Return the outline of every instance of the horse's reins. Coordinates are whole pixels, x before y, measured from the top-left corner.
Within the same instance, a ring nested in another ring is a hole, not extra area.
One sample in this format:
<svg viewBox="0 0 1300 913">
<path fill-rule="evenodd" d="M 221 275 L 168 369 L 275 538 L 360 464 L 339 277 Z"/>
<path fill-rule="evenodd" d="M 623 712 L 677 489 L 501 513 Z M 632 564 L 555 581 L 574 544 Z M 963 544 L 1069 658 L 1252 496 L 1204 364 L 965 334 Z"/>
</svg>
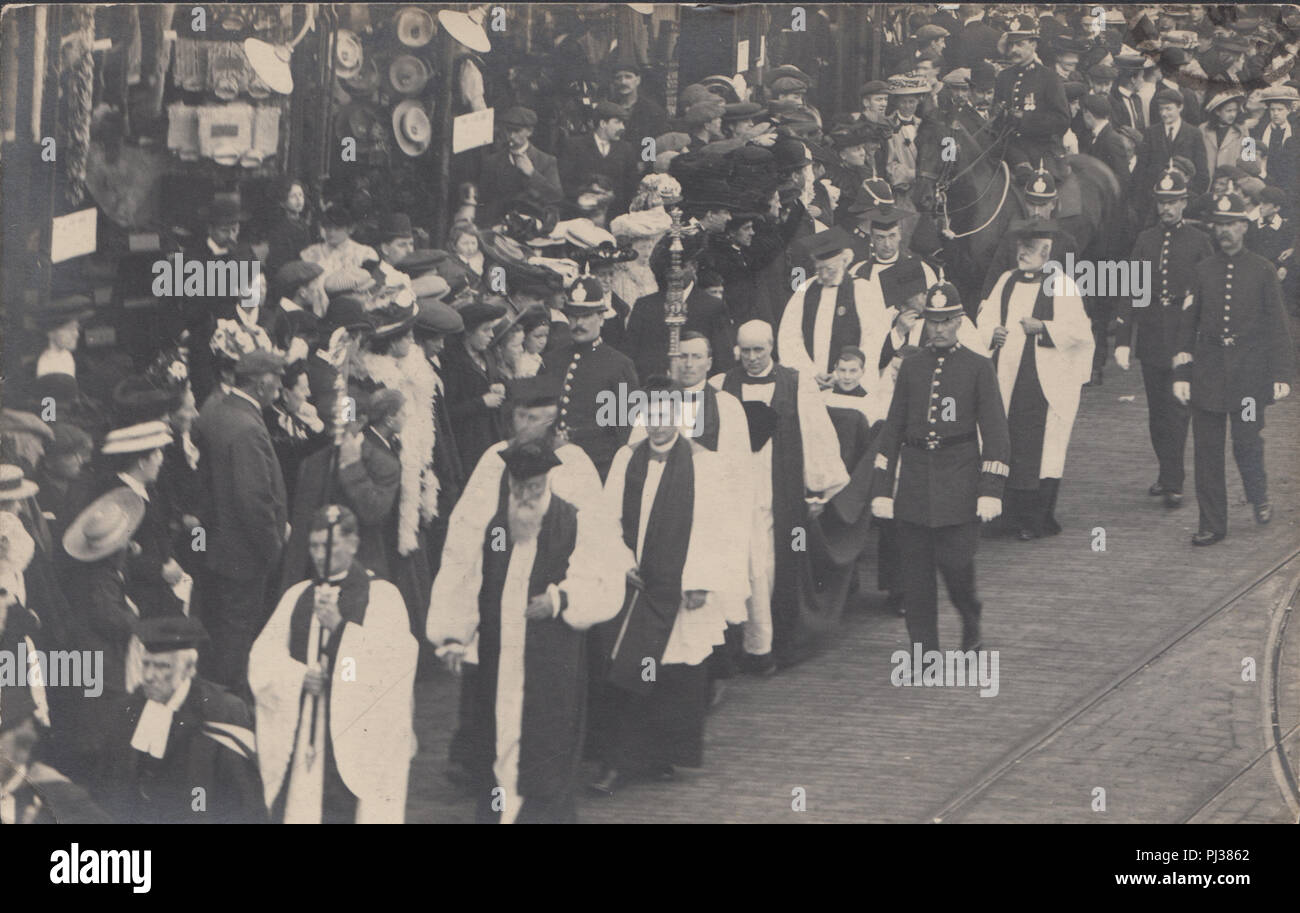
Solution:
<svg viewBox="0 0 1300 913">
<path fill-rule="evenodd" d="M 929 178 L 935 182 L 936 212 L 942 216 L 943 228 L 951 234 L 950 213 L 963 211 L 977 205 L 988 193 L 992 185 L 991 181 L 974 201 L 954 210 L 948 209 L 946 189 L 973 168 L 1008 136 L 1012 128 L 1008 126 L 964 168 L 952 176 L 941 181 L 937 175 L 922 172 L 920 176 Z M 968 237 L 981 231 L 997 218 L 1006 200 L 1011 183 L 1009 168 L 1003 159 L 1000 163 L 1003 175 L 1001 198 L 996 208 L 987 220 L 979 226 L 969 231 L 952 234 L 953 239 Z M 975 135 L 987 128 L 990 124 L 977 131 Z"/>
</svg>

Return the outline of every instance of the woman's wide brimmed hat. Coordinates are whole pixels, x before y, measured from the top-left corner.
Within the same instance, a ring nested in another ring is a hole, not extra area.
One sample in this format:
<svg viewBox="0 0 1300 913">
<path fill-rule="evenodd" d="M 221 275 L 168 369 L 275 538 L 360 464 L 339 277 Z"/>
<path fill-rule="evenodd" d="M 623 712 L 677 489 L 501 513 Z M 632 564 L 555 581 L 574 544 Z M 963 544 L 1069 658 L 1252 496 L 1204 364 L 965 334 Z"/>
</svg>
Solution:
<svg viewBox="0 0 1300 913">
<path fill-rule="evenodd" d="M 116 553 L 126 547 L 143 520 L 146 507 L 144 500 L 128 488 L 122 486 L 112 490 L 94 501 L 80 513 L 66 531 L 62 541 L 65 551 L 77 561 L 94 562 Z"/>
<path fill-rule="evenodd" d="M 34 482 L 25 478 L 23 471 L 19 466 L 8 464 L 0 464 L 0 501 L 16 501 L 23 500 L 34 495 L 39 492 L 39 486 Z"/>
</svg>

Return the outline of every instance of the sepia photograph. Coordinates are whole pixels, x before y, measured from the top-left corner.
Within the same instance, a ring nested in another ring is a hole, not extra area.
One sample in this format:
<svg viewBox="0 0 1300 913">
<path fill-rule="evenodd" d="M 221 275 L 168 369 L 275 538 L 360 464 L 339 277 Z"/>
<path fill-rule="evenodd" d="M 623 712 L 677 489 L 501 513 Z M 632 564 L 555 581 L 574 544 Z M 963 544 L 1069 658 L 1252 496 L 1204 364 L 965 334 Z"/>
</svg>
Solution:
<svg viewBox="0 0 1300 913">
<path fill-rule="evenodd" d="M 0 9 L 0 824 L 1300 824 L 1300 6 L 1290 4 L 22 3 Z M 1128 841 L 1088 873 L 1112 887 L 1123 884 L 1248 885 L 1257 858 L 1240 838 Z M 128 884 L 150 892 L 150 854 L 111 829 L 52 839 L 32 880 L 49 884 Z"/>
</svg>

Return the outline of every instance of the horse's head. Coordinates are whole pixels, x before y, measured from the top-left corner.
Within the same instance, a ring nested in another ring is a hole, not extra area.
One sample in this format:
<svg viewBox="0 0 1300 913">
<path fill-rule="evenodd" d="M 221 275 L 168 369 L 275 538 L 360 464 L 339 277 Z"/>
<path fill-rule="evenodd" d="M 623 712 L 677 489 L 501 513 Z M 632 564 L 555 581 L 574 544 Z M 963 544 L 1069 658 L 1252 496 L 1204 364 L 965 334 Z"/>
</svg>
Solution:
<svg viewBox="0 0 1300 913">
<path fill-rule="evenodd" d="M 925 118 L 918 128 L 916 143 L 916 175 L 913 187 L 913 202 L 920 212 L 932 211 L 936 205 L 936 190 L 946 179 L 955 163 L 956 141 L 952 136 L 951 121 L 941 117 Z M 946 150 L 953 150 L 946 154 Z"/>
</svg>

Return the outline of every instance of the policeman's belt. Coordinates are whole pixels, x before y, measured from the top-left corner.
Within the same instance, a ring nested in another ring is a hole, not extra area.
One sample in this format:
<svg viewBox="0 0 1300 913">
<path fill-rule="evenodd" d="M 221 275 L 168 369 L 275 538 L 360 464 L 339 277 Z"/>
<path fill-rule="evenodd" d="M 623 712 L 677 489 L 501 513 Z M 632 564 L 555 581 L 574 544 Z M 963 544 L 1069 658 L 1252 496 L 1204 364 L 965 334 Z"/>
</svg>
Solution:
<svg viewBox="0 0 1300 913">
<path fill-rule="evenodd" d="M 904 441 L 905 445 L 930 450 L 937 450 L 952 446 L 977 440 L 977 432 L 972 431 L 967 433 L 948 436 L 941 436 L 932 432 L 926 436 L 909 438 Z"/>
</svg>

